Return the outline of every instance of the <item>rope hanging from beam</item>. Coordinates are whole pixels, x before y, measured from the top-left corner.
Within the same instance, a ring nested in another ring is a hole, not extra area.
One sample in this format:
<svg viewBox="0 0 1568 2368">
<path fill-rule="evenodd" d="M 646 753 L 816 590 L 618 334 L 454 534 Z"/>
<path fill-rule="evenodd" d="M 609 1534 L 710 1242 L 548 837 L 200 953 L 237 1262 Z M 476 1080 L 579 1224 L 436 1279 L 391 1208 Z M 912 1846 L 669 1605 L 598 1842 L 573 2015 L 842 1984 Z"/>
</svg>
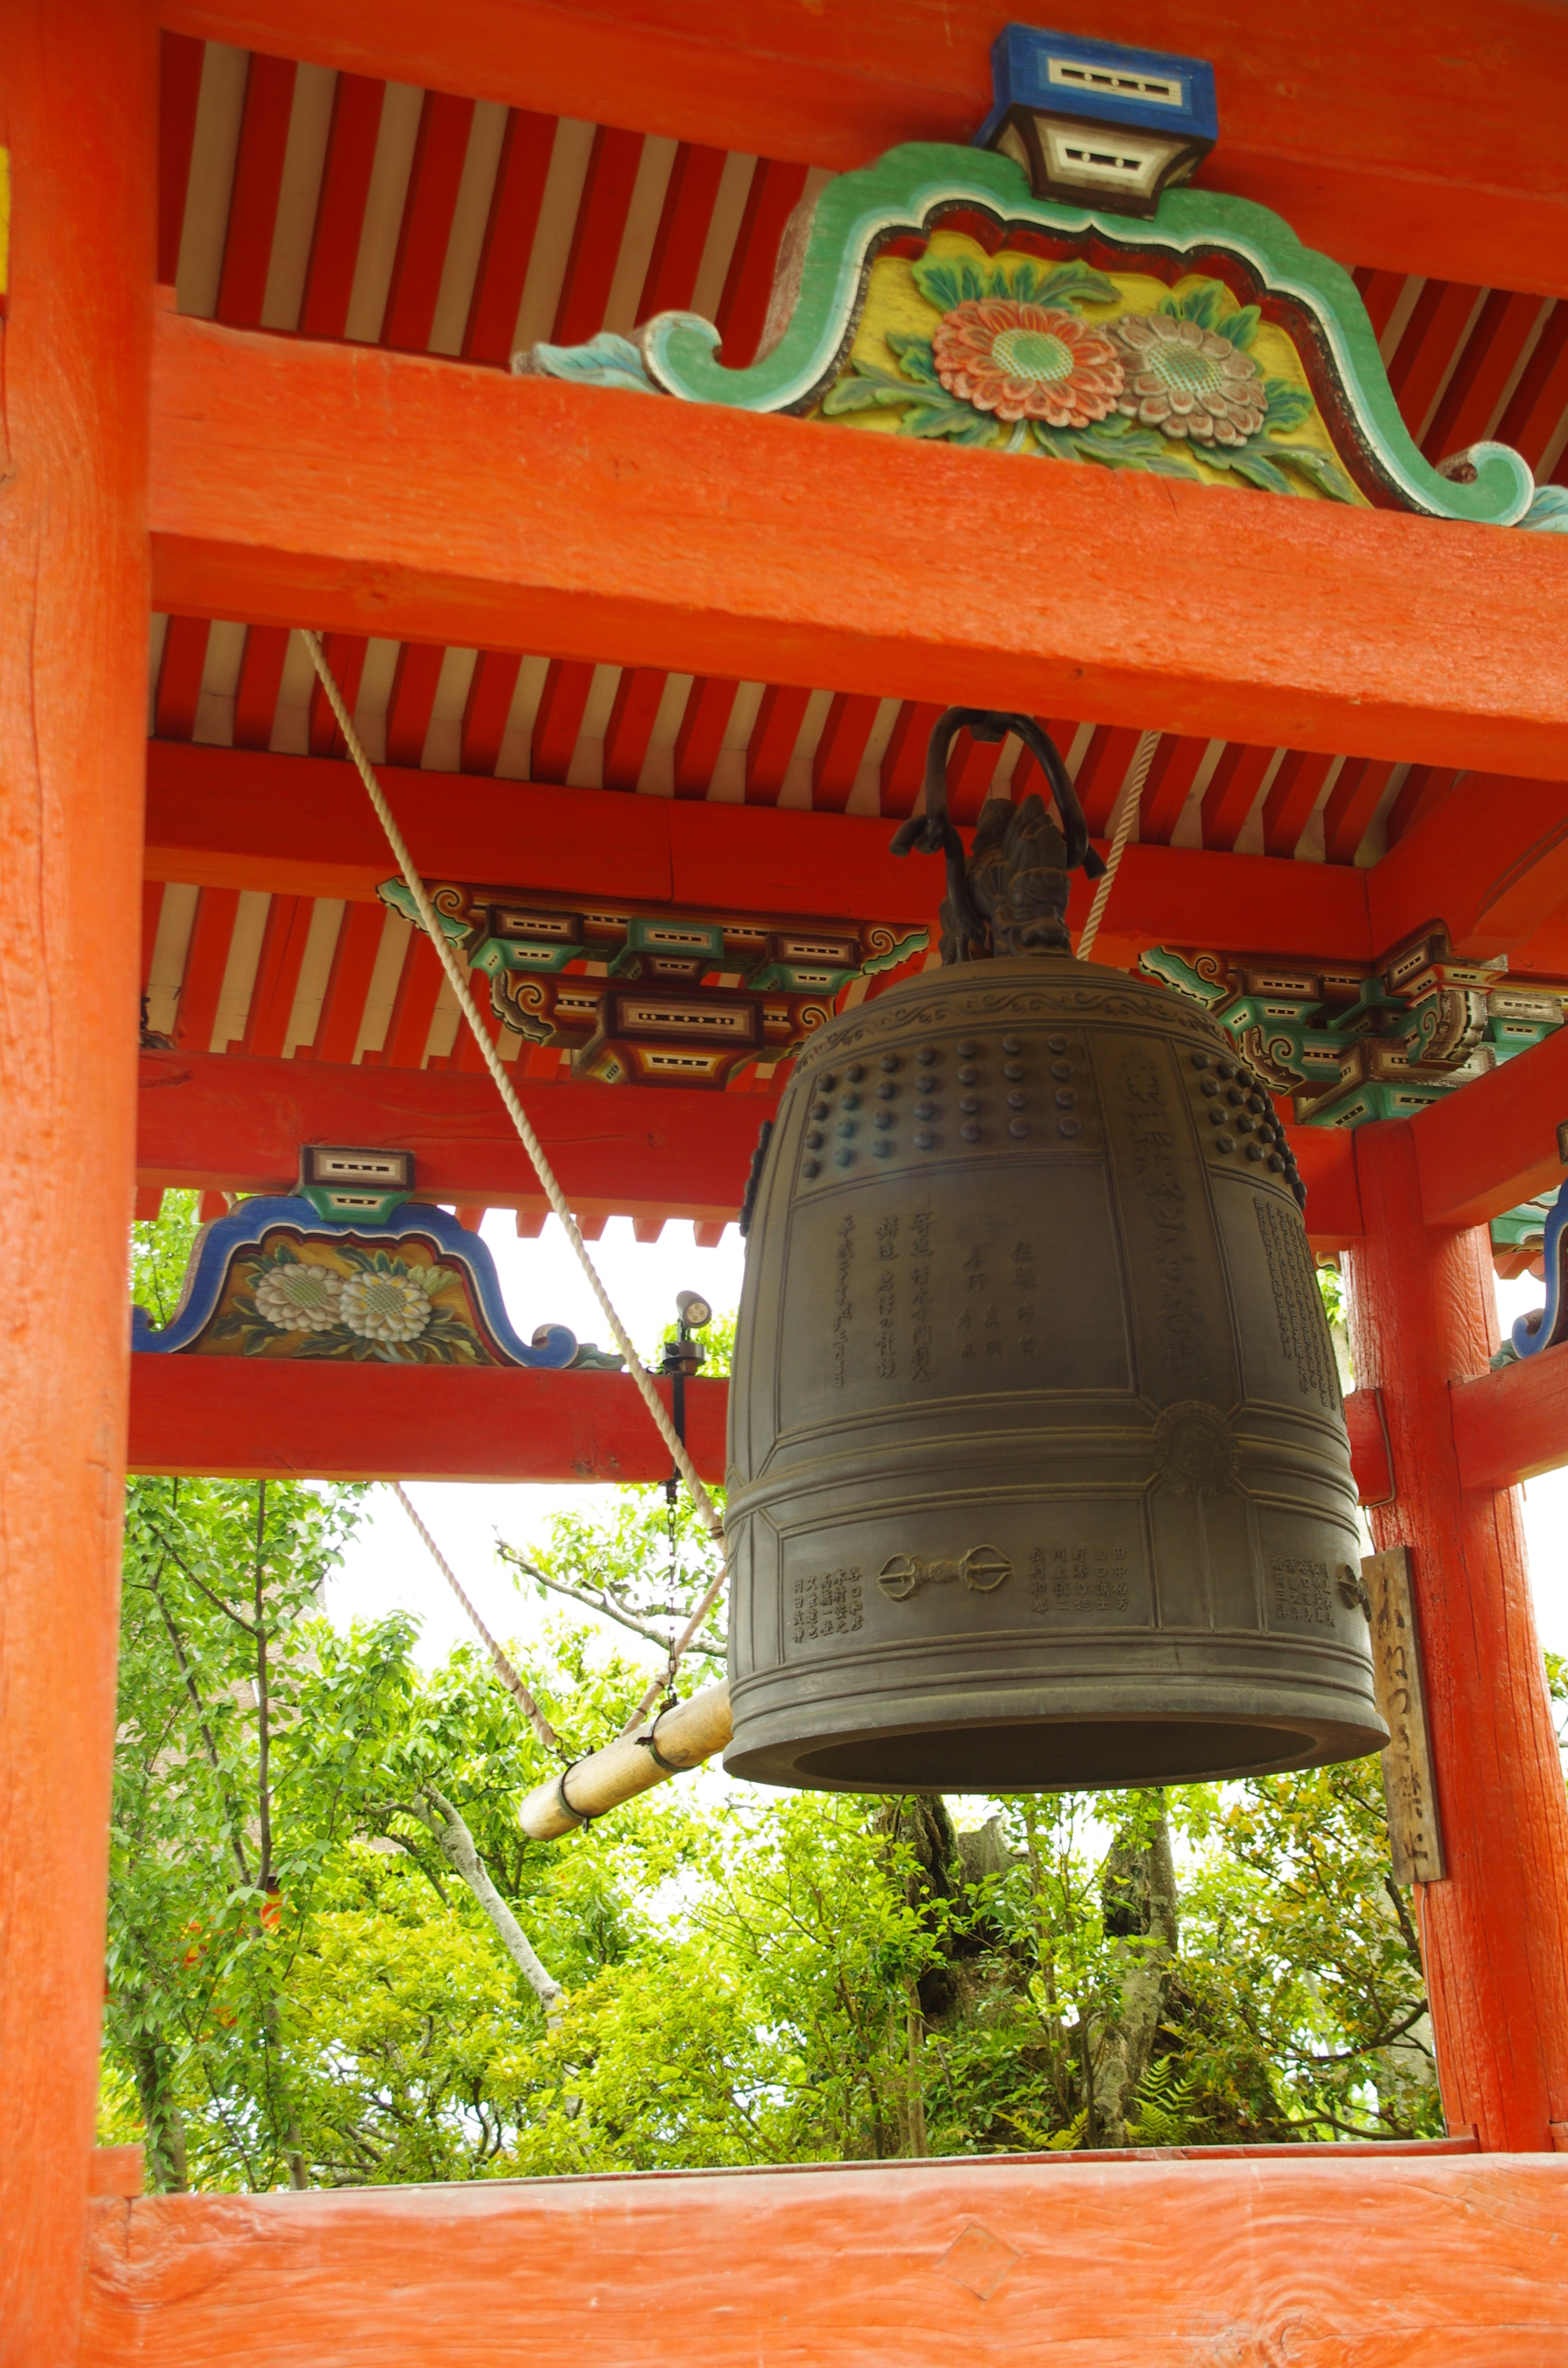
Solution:
<svg viewBox="0 0 1568 2368">
<path fill-rule="evenodd" d="M 488 1071 L 554 1213 L 558 1216 L 643 1401 L 709 1532 L 721 1548 L 720 1569 L 672 1646 L 666 1672 L 650 1686 L 627 1725 L 628 1734 L 640 1726 L 668 1687 L 684 1652 L 723 1591 L 727 1577 L 722 1522 L 599 1276 L 563 1192 L 475 1003 L 465 971 L 437 919 L 424 883 L 363 746 L 316 631 L 302 628 L 302 636 L 321 683 L 426 931 Z"/>
<path fill-rule="evenodd" d="M 1101 924 L 1114 882 L 1140 808 L 1142 796 L 1162 735 L 1157 731 L 1142 734 L 1119 796 L 1112 819 L 1109 851 L 1105 871 L 1096 882 L 1090 910 L 1074 951 L 1080 960 L 1088 961 Z"/>
</svg>

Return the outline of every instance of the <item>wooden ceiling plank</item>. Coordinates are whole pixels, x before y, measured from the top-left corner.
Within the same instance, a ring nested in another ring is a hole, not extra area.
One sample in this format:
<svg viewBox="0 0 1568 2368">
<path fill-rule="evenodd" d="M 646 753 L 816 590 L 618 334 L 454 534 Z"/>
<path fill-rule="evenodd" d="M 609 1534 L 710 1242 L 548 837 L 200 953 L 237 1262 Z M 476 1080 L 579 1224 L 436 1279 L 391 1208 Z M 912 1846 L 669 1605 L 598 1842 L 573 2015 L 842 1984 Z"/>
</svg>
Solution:
<svg viewBox="0 0 1568 2368">
<path fill-rule="evenodd" d="M 1568 647 L 1549 627 L 1568 597 L 1565 539 L 1244 493 L 1217 503 L 1205 487 L 1082 469 L 1034 470 L 1022 508 L 1013 463 L 906 439 L 497 373 L 368 348 L 265 336 L 164 313 L 154 320 L 153 563 L 159 609 L 392 633 L 467 646 L 535 648 L 755 680 L 778 671 L 824 688 L 997 703 L 1038 713 L 1089 706 L 1108 723 L 1553 777 L 1568 773 Z M 996 600 L 993 551 L 1014 552 L 1009 599 Z M 881 534 L 873 522 L 919 514 L 919 537 Z M 1078 564 L 1085 547 L 1118 549 L 1115 570 Z M 845 554 L 855 554 L 854 625 L 846 626 Z M 1162 629 L 1148 633 L 1148 584 L 1162 586 Z"/>
<path fill-rule="evenodd" d="M 1335 757 L 1296 750 L 1288 750 L 1266 798 L 1264 815 L 1264 851 L 1268 857 L 1293 858 L 1308 822 L 1314 812 Z"/>
<path fill-rule="evenodd" d="M 242 1044 L 244 1052 L 266 1057 L 282 1054 L 312 919 L 312 901 L 295 896 L 274 896 L 269 908 Z"/>
<path fill-rule="evenodd" d="M 1447 373 L 1453 364 L 1456 347 L 1463 337 L 1482 291 L 1470 284 L 1429 279 L 1422 290 L 1389 367 L 1389 381 L 1411 436 L 1419 443 Z"/>
<path fill-rule="evenodd" d="M 912 814 L 923 785 L 926 749 L 930 732 L 942 711 L 940 703 L 905 701 L 895 720 L 881 768 L 880 810 L 884 816 L 902 819 Z"/>
<path fill-rule="evenodd" d="M 1516 286 L 1546 293 L 1568 292 L 1568 204 L 1558 172 L 1560 95 L 1568 68 L 1568 23 L 1528 0 L 1494 0 L 1478 44 L 1471 0 L 1443 0 L 1423 11 L 1418 42 L 1402 13 L 1323 0 L 1308 26 L 1289 11 L 1222 20 L 1198 0 L 1120 0 L 1093 18 L 1098 38 L 1199 55 L 1215 63 L 1221 94 L 1221 141 L 1201 180 L 1275 207 L 1308 244 L 1372 267 L 1484 284 L 1505 254 Z M 836 170 L 865 164 L 901 140 L 968 141 L 992 101 L 988 54 L 999 17 L 983 0 L 869 0 L 823 16 L 793 0 L 754 0 L 742 16 L 678 0 L 599 0 L 590 19 L 567 0 L 470 0 L 461 9 L 432 10 L 424 0 L 163 0 L 162 21 L 171 28 L 407 82 Z"/>
<path fill-rule="evenodd" d="M 435 1008 L 444 982 L 444 973 L 430 941 L 421 933 L 411 935 L 381 1055 L 381 1068 L 421 1069 Z"/>
</svg>

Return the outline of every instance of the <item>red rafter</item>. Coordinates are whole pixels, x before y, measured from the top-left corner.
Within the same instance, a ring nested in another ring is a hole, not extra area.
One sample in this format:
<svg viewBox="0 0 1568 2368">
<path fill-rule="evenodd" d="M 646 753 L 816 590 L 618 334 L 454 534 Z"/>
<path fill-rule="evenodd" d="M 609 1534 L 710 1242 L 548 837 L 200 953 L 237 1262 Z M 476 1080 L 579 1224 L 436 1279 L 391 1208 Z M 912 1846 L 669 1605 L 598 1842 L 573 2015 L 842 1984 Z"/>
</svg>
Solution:
<svg viewBox="0 0 1568 2368">
<path fill-rule="evenodd" d="M 685 310 L 690 307 L 725 161 L 723 150 L 685 142 L 677 147 L 637 312 L 640 322 L 666 310 Z"/>
<path fill-rule="evenodd" d="M 340 339 L 345 332 L 385 95 L 384 82 L 347 72 L 338 75 L 299 326 L 301 336 Z"/>
<path fill-rule="evenodd" d="M 210 631 L 210 620 L 171 616 L 167 622 L 153 704 L 154 734 L 161 738 L 189 740 L 192 736 L 204 671 Z"/>
<path fill-rule="evenodd" d="M 1263 817 L 1265 853 L 1269 856 L 1292 857 L 1321 795 L 1326 778 L 1335 760 L 1331 756 L 1287 750 L 1266 799 Z"/>
<path fill-rule="evenodd" d="M 1140 841 L 1146 844 L 1168 844 L 1172 831 L 1185 809 L 1209 744 L 1203 738 L 1165 734 L 1151 766 L 1142 798 L 1139 829 Z"/>
<path fill-rule="evenodd" d="M 172 285 L 176 279 L 183 227 L 205 45 L 195 37 L 165 31 L 160 36 L 158 220 L 156 277 L 160 282 Z"/>
<path fill-rule="evenodd" d="M 812 760 L 813 805 L 821 811 L 845 813 L 881 702 L 875 694 L 838 693 L 833 699 Z"/>
<path fill-rule="evenodd" d="M 1325 860 L 1331 863 L 1353 863 L 1394 769 L 1392 761 L 1349 758 L 1344 765 L 1325 806 L 1324 818 Z"/>
<path fill-rule="evenodd" d="M 419 931 L 411 937 L 379 1064 L 384 1067 L 419 1069 L 422 1064 L 433 1017 L 445 975 L 430 940 Z"/>
<path fill-rule="evenodd" d="M 161 881 L 144 880 L 142 886 L 140 949 L 141 958 L 141 991 L 144 996 L 148 990 L 157 933 L 166 885 Z"/>
<path fill-rule="evenodd" d="M 242 1046 L 245 1053 L 279 1056 L 283 1050 L 313 910 L 313 900 L 292 896 L 274 896 L 269 908 Z"/>
<path fill-rule="evenodd" d="M 325 655 L 349 712 L 353 713 L 363 673 L 368 643 L 366 637 L 358 634 L 330 633 L 325 638 Z M 346 754 L 346 746 L 324 690 L 318 678 L 312 685 L 309 707 L 308 746 L 312 757 L 340 756 Z"/>
<path fill-rule="evenodd" d="M 692 683 L 675 745 L 674 768 L 676 798 L 705 798 L 711 783 L 739 687 L 732 680 L 699 677 Z"/>
<path fill-rule="evenodd" d="M 749 804 L 771 804 L 777 802 L 804 721 L 810 691 L 794 687 L 770 686 L 764 690 L 745 756 L 745 802 Z"/>
<path fill-rule="evenodd" d="M 1360 268 L 1353 275 L 1368 313 L 1375 336 L 1381 339 L 1405 285 L 1405 275 L 1399 272 Z"/>
<path fill-rule="evenodd" d="M 383 930 L 386 915 L 381 905 L 352 903 L 347 908 L 335 952 L 313 1046 L 313 1057 L 325 1064 L 347 1065 L 352 1063 Z"/>
<path fill-rule="evenodd" d="M 403 643 L 399 652 L 386 715 L 386 761 L 391 765 L 418 768 L 421 763 L 445 654 L 440 646 L 423 643 Z"/>
<path fill-rule="evenodd" d="M 938 704 L 906 701 L 896 717 L 881 766 L 881 813 L 892 818 L 905 818 L 913 812 L 924 780 L 926 747 L 930 733 L 942 710 Z"/>
<path fill-rule="evenodd" d="M 949 753 L 946 775 L 949 810 L 953 822 L 966 825 L 974 823 L 991 791 L 1003 744 L 977 741 L 966 728 L 955 735 Z"/>
<path fill-rule="evenodd" d="M 724 365 L 731 368 L 745 367 L 754 359 L 767 315 L 782 235 L 790 215 L 803 192 L 807 168 L 801 165 L 761 159 L 756 166 L 723 290 L 716 313 Z"/>
<path fill-rule="evenodd" d="M 250 58 L 216 311 L 218 320 L 229 325 L 249 327 L 259 324 L 270 260 L 297 70 L 293 61 L 255 53 Z"/>
<path fill-rule="evenodd" d="M 204 1053 L 210 1051 L 238 907 L 238 890 L 203 888 L 187 950 L 175 1034 L 177 1045 Z"/>
<path fill-rule="evenodd" d="M 1202 843 L 1206 848 L 1233 850 L 1240 832 L 1253 808 L 1274 752 L 1272 748 L 1231 742 L 1222 751 L 1201 803 Z"/>
<path fill-rule="evenodd" d="M 629 791 L 636 789 L 669 675 L 660 669 L 626 667 L 621 673 L 605 736 L 602 780 L 605 790 Z"/>
<path fill-rule="evenodd" d="M 1568 302 L 1560 301 L 1554 305 L 1496 431 L 1497 439 L 1513 446 L 1534 470 L 1568 407 Z"/>
<path fill-rule="evenodd" d="M 1488 296 L 1423 439 L 1425 456 L 1435 464 L 1451 452 L 1465 450 L 1487 435 L 1489 425 L 1542 309 L 1539 297 L 1494 290 Z"/>
<path fill-rule="evenodd" d="M 521 666 L 519 655 L 483 650 L 478 654 L 470 684 L 461 724 L 460 763 L 463 773 L 494 774 L 506 731 Z"/>
<path fill-rule="evenodd" d="M 247 628 L 235 700 L 233 737 L 235 747 L 264 751 L 269 747 L 289 642 L 288 628 L 253 625 Z"/>
<path fill-rule="evenodd" d="M 510 360 L 514 336 L 556 132 L 556 120 L 549 115 L 514 108 L 508 114 L 462 347 L 465 359 L 505 367 Z"/>
<path fill-rule="evenodd" d="M 1461 778 L 1449 767 L 1412 766 L 1390 810 L 1386 826 L 1388 846 L 1391 849 L 1410 830 L 1437 809 Z"/>
<path fill-rule="evenodd" d="M 1480 294 L 1478 288 L 1462 283 L 1431 280 L 1424 287 L 1411 314 L 1390 369 L 1390 382 L 1411 436 L 1419 442 L 1444 379 Z"/>
<path fill-rule="evenodd" d="M 552 330 L 553 342 L 568 346 L 585 341 L 602 328 L 642 152 L 642 134 L 603 125 L 597 130 Z"/>
<path fill-rule="evenodd" d="M 474 101 L 427 90 L 424 99 L 381 330 L 381 344 L 396 349 L 421 352 L 427 350 L 473 116 Z"/>
<path fill-rule="evenodd" d="M 587 661 L 551 660 L 532 730 L 529 770 L 532 780 L 563 784 L 580 733 L 595 667 Z"/>
<path fill-rule="evenodd" d="M 1104 836 L 1115 803 L 1142 735 L 1134 728 L 1096 726 L 1074 783 L 1093 837 Z"/>
</svg>

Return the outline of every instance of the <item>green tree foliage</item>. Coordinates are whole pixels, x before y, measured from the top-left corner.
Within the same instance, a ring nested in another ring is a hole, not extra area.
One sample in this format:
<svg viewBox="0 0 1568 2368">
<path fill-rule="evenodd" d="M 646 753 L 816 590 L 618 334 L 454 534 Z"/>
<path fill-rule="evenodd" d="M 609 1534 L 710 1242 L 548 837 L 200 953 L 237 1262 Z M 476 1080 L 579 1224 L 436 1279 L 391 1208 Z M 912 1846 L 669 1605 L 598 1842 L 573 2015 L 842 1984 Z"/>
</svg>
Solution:
<svg viewBox="0 0 1568 2368">
<path fill-rule="evenodd" d="M 1392 1883 L 1373 1763 L 1181 1792 L 960 1803 L 869 1800 L 731 1787 L 715 1770 L 674 1782 L 558 1844 L 524 1845 L 516 1804 L 557 1768 L 475 1648 L 424 1669 L 403 1616 L 335 1633 L 318 1598 L 362 1508 L 353 1489 L 145 1479 L 129 1490 L 119 1730 L 115 1792 L 103 2135 L 146 2138 L 155 2184 L 242 2188 L 1102 2146 L 1426 2135 L 1441 2127 L 1410 1905 Z M 658 1488 L 624 1492 L 608 1518 L 558 1517 L 542 1544 L 510 1555 L 520 1588 L 562 1604 L 543 1645 L 516 1657 L 573 1752 L 617 1734 L 712 1566 L 700 1529 Z M 436 1796 L 458 1811 L 494 1887 L 567 1998 L 548 2018 L 430 1829 Z M 166 1315 L 195 1222 L 184 1202 L 137 1241 L 137 1293 Z M 680 1673 L 683 1690 L 711 1679 L 718 1624 Z"/>
</svg>

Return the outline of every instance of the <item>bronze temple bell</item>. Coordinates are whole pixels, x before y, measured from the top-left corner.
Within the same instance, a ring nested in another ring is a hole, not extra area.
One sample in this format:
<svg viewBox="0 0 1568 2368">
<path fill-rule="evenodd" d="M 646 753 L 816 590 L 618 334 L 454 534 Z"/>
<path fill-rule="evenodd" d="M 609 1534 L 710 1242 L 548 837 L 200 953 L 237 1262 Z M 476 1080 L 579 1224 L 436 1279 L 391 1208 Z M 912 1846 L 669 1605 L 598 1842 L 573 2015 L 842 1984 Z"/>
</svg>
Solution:
<svg viewBox="0 0 1568 2368">
<path fill-rule="evenodd" d="M 1373 1695 L 1351 1468 L 1335 1358 L 1304 1230 L 1296 1167 L 1259 1080 L 1202 1011 L 1155 984 L 1074 959 L 1063 920 L 1070 869 L 1099 870 L 1071 782 L 1051 744 L 1028 718 L 952 710 L 932 734 L 926 810 L 893 842 L 948 853 L 942 966 L 824 1025 L 797 1063 L 757 1176 L 730 1403 L 732 1772 L 785 1785 L 874 1792 L 1094 1788 L 1241 1775 L 1357 1758 L 1388 1740 Z M 964 724 L 987 739 L 1018 732 L 1049 771 L 1066 837 L 1037 797 L 984 807 L 969 864 L 945 809 L 946 753 Z"/>
</svg>

